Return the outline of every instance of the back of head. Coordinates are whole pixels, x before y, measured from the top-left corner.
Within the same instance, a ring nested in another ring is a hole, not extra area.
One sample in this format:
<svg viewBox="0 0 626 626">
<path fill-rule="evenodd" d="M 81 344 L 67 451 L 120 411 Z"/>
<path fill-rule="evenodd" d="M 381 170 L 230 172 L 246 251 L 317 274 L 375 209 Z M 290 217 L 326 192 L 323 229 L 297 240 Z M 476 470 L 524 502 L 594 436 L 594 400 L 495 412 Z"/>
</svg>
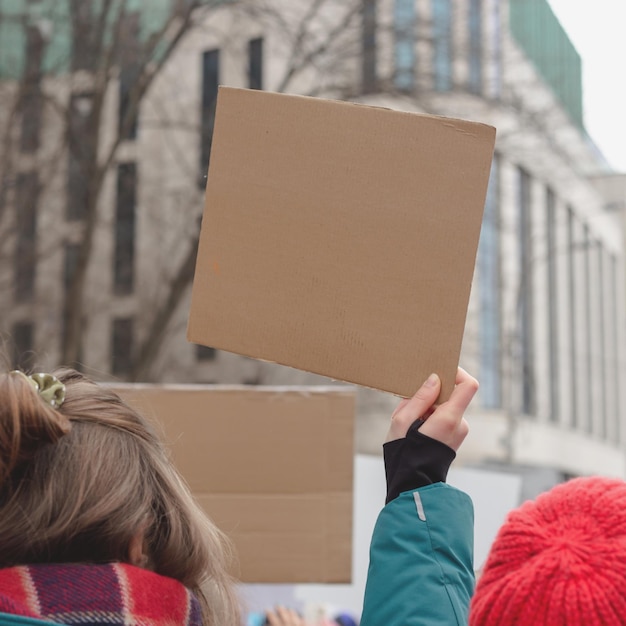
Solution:
<svg viewBox="0 0 626 626">
<path fill-rule="evenodd" d="M 149 569 L 180 581 L 200 597 L 207 624 L 238 624 L 237 603 L 227 569 L 230 557 L 228 541 L 200 510 L 168 458 L 165 448 L 149 423 L 111 391 L 96 384 L 74 370 L 62 369 L 52 372 L 65 387 L 65 400 L 59 408 L 52 407 L 41 398 L 24 375 L 0 374 L 0 568 L 23 564 L 81 562 L 86 563 L 129 562 L 129 545 L 138 532 L 143 536 Z"/>
<path fill-rule="evenodd" d="M 534 501 L 527 502 L 511 513 L 497 535 L 477 586 L 470 610 L 469 626 L 596 626 L 626 626 L 626 482 L 614 479 L 593 477 L 575 479 L 557 486 Z"/>
</svg>

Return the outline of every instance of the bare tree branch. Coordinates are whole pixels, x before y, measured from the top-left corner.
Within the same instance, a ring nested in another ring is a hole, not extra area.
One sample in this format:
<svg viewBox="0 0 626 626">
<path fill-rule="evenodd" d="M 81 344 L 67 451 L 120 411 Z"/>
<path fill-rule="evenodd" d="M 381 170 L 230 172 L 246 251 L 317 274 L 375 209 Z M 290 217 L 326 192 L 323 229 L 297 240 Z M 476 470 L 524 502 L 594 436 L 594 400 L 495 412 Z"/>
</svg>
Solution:
<svg viewBox="0 0 626 626">
<path fill-rule="evenodd" d="M 195 267 L 199 239 L 196 237 L 190 242 L 187 255 L 179 267 L 177 274 L 168 286 L 167 295 L 164 302 L 159 308 L 151 323 L 146 336 L 136 357 L 130 376 L 132 381 L 149 380 L 151 368 L 166 336 L 169 324 L 174 313 L 180 304 L 183 296 L 189 287 L 193 278 Z"/>
<path fill-rule="evenodd" d="M 65 325 L 62 359 L 66 362 L 75 362 L 79 359 L 85 302 L 85 282 L 98 216 L 98 204 L 103 183 L 115 159 L 121 144 L 127 136 L 138 112 L 140 103 L 154 80 L 170 57 L 192 24 L 191 14 L 198 6 L 198 1 L 184 4 L 179 3 L 162 28 L 151 36 L 137 62 L 139 69 L 138 75 L 129 95 L 129 103 L 118 130 L 104 157 L 100 162 L 96 161 L 99 148 L 102 108 L 115 60 L 114 54 L 119 47 L 126 7 L 126 2 L 120 4 L 115 21 L 113 42 L 107 48 L 104 61 L 100 68 L 95 93 L 92 116 L 94 145 L 92 155 L 95 161 L 87 165 L 90 182 L 84 224 L 84 231 L 79 250 L 76 270 L 67 289 L 63 314 Z M 156 58 L 157 48 L 166 45 Z M 112 5 L 108 3 L 103 9 L 103 13 Z M 106 23 L 107 19 L 103 17 L 100 21 Z M 69 131 L 70 121 L 68 117 L 67 127 Z"/>
<path fill-rule="evenodd" d="M 297 74 L 309 67 L 318 58 L 329 50 L 338 37 L 348 29 L 351 23 L 360 10 L 360 2 L 352 2 L 342 19 L 329 31 L 321 42 L 311 50 L 303 54 L 302 46 L 305 38 L 306 28 L 311 19 L 309 15 L 314 16 L 319 10 L 325 0 L 315 0 L 311 6 L 310 10 L 302 19 L 290 58 L 290 62 L 276 90 L 282 92 L 286 91 L 290 83 Z"/>
</svg>

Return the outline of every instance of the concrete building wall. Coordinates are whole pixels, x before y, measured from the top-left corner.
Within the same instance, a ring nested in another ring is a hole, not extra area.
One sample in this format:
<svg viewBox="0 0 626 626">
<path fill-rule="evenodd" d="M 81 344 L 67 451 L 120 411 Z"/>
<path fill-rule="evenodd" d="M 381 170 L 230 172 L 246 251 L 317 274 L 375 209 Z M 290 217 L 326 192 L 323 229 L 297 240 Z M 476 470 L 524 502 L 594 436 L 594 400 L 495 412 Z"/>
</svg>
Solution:
<svg viewBox="0 0 626 626">
<path fill-rule="evenodd" d="M 113 320 L 132 318 L 137 341 L 144 337 L 158 305 L 195 235 L 202 208 L 204 179 L 200 166 L 203 53 L 219 49 L 219 80 L 224 85 L 248 87 L 249 40 L 263 38 L 263 88 L 341 98 L 398 109 L 479 120 L 497 126 L 497 168 L 494 172 L 497 244 L 492 258 L 500 287 L 492 300 L 483 297 L 491 282 L 476 272 L 460 364 L 481 378 L 495 381 L 481 392 L 469 415 L 473 430 L 459 461 L 474 464 L 492 460 L 553 467 L 562 472 L 626 474 L 624 463 L 624 317 L 623 227 L 619 211 L 606 209 L 617 193 L 606 177 L 611 175 L 587 136 L 571 118 L 509 30 L 508 2 L 484 0 L 480 6 L 481 48 L 473 53 L 468 23 L 469 2 L 455 0 L 449 4 L 453 18 L 449 25 L 450 85 L 438 91 L 441 56 L 435 25 L 444 2 L 415 1 L 413 11 L 414 76 L 411 89 L 398 84 L 399 47 L 398 1 L 380 0 L 376 12 L 377 88 L 361 92 L 364 59 L 360 5 L 332 3 L 306 22 L 300 49 L 296 35 L 310 4 L 304 0 L 276 0 L 272 3 L 281 21 L 235 6 L 221 8 L 186 36 L 157 79 L 140 111 L 138 138 L 124 143 L 105 182 L 94 260 L 90 268 L 84 362 L 105 378 L 111 373 Z M 66 165 L 61 157 L 46 192 L 46 209 L 38 226 L 38 246 L 50 246 L 50 257 L 38 267 L 35 305 L 2 303 L 2 332 L 8 333 L 16 321 L 30 319 L 36 328 L 35 345 L 43 367 L 57 362 L 64 258 L 58 241 L 73 242 L 78 225 L 63 222 Z M 269 384 L 320 382 L 320 377 L 222 352 L 200 352 L 185 339 L 189 289 L 169 323 L 167 337 L 151 371 L 151 379 L 164 381 Z M 125 296 L 115 296 L 112 261 L 118 164 L 137 163 L 137 189 L 134 290 Z M 378 454 L 395 397 L 361 388 L 358 407 L 357 450 Z M 106 125 L 117 125 L 118 91 L 112 84 L 106 104 Z M 520 239 L 522 194 L 527 202 L 527 242 Z M 499 308 L 494 317 L 500 327 L 490 333 L 484 302 Z M 477 53 L 481 62 L 480 82 L 469 89 Z M 485 361 L 485 345 L 497 348 L 497 367 Z M 323 51 L 301 67 L 297 59 L 325 47 Z M 58 93 L 68 98 L 68 88 L 59 77 Z M 522 333 L 525 314 L 527 344 Z"/>
</svg>

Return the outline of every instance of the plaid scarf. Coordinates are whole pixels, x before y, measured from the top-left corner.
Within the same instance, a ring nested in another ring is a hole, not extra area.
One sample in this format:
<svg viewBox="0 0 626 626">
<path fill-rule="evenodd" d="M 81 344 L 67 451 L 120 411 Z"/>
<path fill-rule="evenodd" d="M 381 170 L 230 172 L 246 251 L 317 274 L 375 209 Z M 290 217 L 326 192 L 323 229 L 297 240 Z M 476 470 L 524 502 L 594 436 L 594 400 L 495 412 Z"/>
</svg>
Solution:
<svg viewBox="0 0 626 626">
<path fill-rule="evenodd" d="M 68 625 L 131 626 L 202 626 L 199 602 L 189 590 L 177 581 L 140 568 L 124 564 L 115 563 L 102 565 L 80 564 L 41 564 L 0 569 L 0 612 L 42 619 Z"/>
</svg>

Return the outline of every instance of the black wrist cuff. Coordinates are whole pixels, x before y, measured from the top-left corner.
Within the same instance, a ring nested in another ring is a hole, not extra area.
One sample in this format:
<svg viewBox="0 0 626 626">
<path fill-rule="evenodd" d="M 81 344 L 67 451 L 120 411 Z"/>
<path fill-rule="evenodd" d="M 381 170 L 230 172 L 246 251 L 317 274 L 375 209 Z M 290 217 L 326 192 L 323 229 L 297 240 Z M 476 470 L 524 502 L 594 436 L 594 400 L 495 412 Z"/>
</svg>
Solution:
<svg viewBox="0 0 626 626">
<path fill-rule="evenodd" d="M 445 444 L 419 432 L 419 428 L 425 421 L 417 420 L 410 428 L 405 438 L 392 441 L 384 444 L 383 448 L 387 486 L 387 493 L 386 504 L 398 497 L 400 493 L 438 482 L 445 482 L 450 465 L 456 456 L 456 452 Z"/>
</svg>

